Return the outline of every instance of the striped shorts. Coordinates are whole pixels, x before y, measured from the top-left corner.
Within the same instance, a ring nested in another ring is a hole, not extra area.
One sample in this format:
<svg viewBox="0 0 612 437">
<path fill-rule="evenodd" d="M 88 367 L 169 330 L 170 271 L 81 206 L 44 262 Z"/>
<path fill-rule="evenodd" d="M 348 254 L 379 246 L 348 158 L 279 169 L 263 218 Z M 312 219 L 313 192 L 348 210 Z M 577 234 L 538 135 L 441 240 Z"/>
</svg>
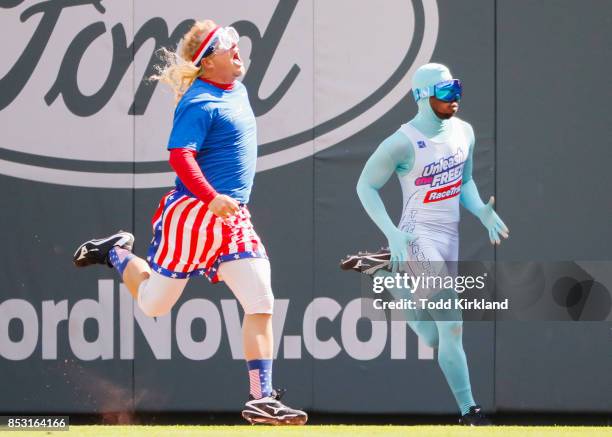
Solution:
<svg viewBox="0 0 612 437">
<path fill-rule="evenodd" d="M 188 278 L 194 276 L 205 276 L 213 283 L 220 281 L 217 275 L 219 263 L 245 258 L 268 258 L 265 249 L 254 229 L 246 205 L 241 205 L 238 213 L 228 219 L 222 219 L 213 214 L 202 201 L 173 189 L 162 198 L 152 219 L 153 237 L 148 253 L 147 260 L 152 269 L 162 275 L 173 278 Z"/>
</svg>

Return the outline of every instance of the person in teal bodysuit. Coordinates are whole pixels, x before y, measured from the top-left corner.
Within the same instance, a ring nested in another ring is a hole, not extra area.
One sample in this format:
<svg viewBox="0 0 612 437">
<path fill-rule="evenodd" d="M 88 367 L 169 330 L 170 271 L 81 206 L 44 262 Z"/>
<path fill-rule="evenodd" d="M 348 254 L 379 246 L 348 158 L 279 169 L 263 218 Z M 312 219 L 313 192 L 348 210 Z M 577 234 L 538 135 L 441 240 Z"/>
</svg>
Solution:
<svg viewBox="0 0 612 437">
<path fill-rule="evenodd" d="M 458 110 L 461 93 L 460 82 L 454 81 L 460 87 L 443 100 L 437 98 L 436 85 L 443 87 L 452 82 L 453 78 L 448 68 L 440 64 L 431 63 L 421 67 L 415 72 L 412 85 L 418 106 L 418 113 L 408 124 L 432 142 L 434 148 L 435 143 L 452 142 L 462 133 L 469 143 L 469 151 L 464 162 L 459 201 L 466 209 L 480 219 L 492 244 L 500 244 L 500 237 L 508 238 L 508 229 L 493 209 L 494 197 L 486 204 L 482 201 L 472 175 L 474 142 L 474 133 L 470 124 L 457 119 L 451 120 Z M 414 233 L 393 223 L 386 210 L 379 191 L 395 172 L 401 179 L 412 171 L 415 164 L 415 146 L 401 129 L 383 141 L 368 160 L 357 183 L 357 193 L 367 213 L 387 238 L 391 255 L 390 264 L 392 272 L 397 272 L 404 261 L 409 260 L 409 249 L 416 247 L 416 242 L 431 237 L 439 241 L 456 232 L 450 227 L 423 219 L 425 228 L 415 228 Z M 461 314 L 450 314 L 446 311 L 418 310 L 408 310 L 407 318 L 410 328 L 430 346 L 438 349 L 438 363 L 452 391 L 462 416 L 461 423 L 468 425 L 481 425 L 490 423 L 473 399 L 467 362 L 462 343 L 462 325 Z M 405 290 L 388 289 L 397 298 L 407 298 Z M 376 271 L 375 276 L 393 275 L 389 271 L 383 269 Z M 430 235 L 419 235 L 418 229 L 427 229 Z M 447 290 L 440 293 L 449 293 L 455 290 Z M 460 128 L 463 132 L 453 132 Z M 453 241 L 459 242 L 457 236 Z"/>
</svg>

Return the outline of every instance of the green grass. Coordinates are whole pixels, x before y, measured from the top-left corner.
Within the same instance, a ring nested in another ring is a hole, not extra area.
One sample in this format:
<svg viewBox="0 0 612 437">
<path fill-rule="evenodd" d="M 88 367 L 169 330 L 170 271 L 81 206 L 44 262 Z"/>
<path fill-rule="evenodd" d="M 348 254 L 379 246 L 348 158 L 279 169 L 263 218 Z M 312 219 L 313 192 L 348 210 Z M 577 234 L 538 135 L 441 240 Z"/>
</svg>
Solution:
<svg viewBox="0 0 612 437">
<path fill-rule="evenodd" d="M 24 432 L 0 431 L 0 436 L 13 437 L 29 436 L 36 437 L 51 435 L 62 437 L 74 436 L 97 437 L 115 436 L 138 437 L 179 436 L 242 437 L 373 437 L 379 436 L 392 437 L 440 437 L 444 436 L 461 437 L 483 436 L 492 437 L 558 437 L 574 437 L 612 436 L 612 427 L 530 427 L 508 426 L 473 428 L 454 426 L 316 426 L 290 427 L 238 426 L 137 426 L 71 426 L 69 432 L 42 432 L 38 431 Z"/>
</svg>

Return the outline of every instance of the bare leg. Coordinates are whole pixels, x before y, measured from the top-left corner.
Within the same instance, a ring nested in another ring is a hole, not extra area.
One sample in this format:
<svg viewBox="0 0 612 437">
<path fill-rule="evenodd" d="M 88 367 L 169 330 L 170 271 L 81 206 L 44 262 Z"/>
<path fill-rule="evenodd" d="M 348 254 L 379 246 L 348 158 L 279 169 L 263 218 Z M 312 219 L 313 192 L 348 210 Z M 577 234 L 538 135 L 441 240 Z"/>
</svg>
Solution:
<svg viewBox="0 0 612 437">
<path fill-rule="evenodd" d="M 249 361 L 257 359 L 272 359 L 273 355 L 273 339 L 272 318 L 272 314 L 245 314 L 243 324 L 243 344 L 245 359 Z"/>
<path fill-rule="evenodd" d="M 127 287 L 134 299 L 138 299 L 138 290 L 141 283 L 150 277 L 151 270 L 147 262 L 143 259 L 138 257 L 133 257 L 128 263 L 123 273 L 122 280 Z"/>
</svg>

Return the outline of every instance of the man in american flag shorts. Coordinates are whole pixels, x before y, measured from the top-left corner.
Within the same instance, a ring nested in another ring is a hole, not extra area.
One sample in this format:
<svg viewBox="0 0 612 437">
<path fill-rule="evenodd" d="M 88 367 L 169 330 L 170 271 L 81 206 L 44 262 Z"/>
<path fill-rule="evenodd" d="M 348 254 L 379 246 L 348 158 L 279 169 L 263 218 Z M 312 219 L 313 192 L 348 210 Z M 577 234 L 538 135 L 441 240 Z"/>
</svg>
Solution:
<svg viewBox="0 0 612 437">
<path fill-rule="evenodd" d="M 224 280 L 244 309 L 243 343 L 249 378 L 250 394 L 241 415 L 251 423 L 282 424 L 303 424 L 308 420 L 305 412 L 290 408 L 280 402 L 282 392 L 272 389 L 273 330 L 272 319 L 274 296 L 271 288 L 270 267 L 264 246 L 253 227 L 247 207 L 254 178 L 257 153 L 256 122 L 244 85 L 235 79 L 245 73 L 237 44 L 239 37 L 234 28 L 219 26 L 210 19 L 196 22 L 183 38 L 176 53 L 165 49 L 161 53 L 165 61 L 154 78 L 171 86 L 177 99 L 172 130 L 167 147 L 170 153 L 169 162 L 177 175 L 175 188 L 163 196 L 152 219 L 153 237 L 146 261 L 132 254 L 133 234 L 122 231 L 108 237 L 86 241 L 74 253 L 74 264 L 79 267 L 95 264 L 106 264 L 116 269 L 142 311 L 152 317 L 167 314 L 179 298 L 189 279 L 194 276 L 204 276 L 214 283 Z"/>
</svg>

